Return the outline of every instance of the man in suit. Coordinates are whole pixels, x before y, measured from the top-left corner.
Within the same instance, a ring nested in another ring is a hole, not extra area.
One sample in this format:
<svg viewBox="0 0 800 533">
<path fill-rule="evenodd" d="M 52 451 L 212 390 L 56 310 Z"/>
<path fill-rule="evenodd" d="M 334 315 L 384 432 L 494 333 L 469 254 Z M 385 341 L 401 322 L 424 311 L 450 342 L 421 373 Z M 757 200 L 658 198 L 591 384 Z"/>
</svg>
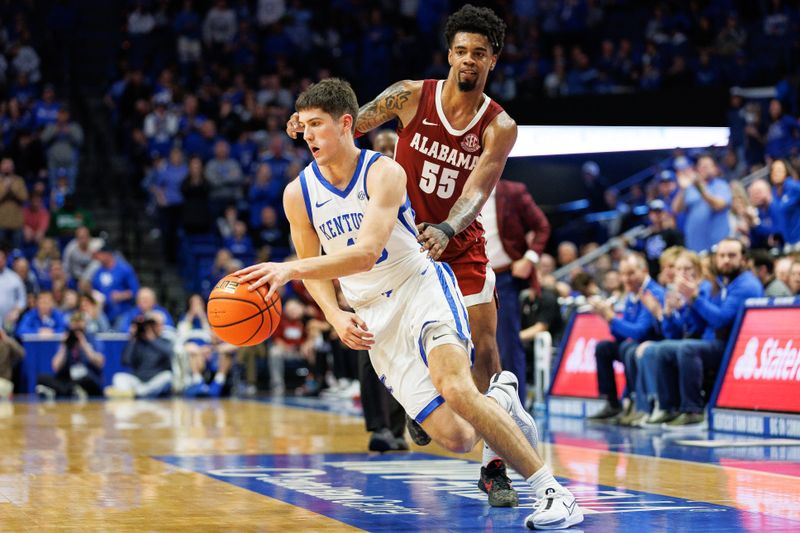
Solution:
<svg viewBox="0 0 800 533">
<path fill-rule="evenodd" d="M 485 230 L 486 248 L 490 264 L 496 275 L 496 287 L 499 303 L 497 333 L 497 340 L 503 368 L 516 374 L 519 384 L 519 395 L 524 405 L 526 399 L 526 357 L 519 335 L 521 327 L 520 291 L 528 284 L 534 293 L 539 291 L 538 277 L 535 271 L 536 265 L 550 235 L 550 224 L 527 190 L 524 184 L 501 179 L 487 201 L 482 211 L 482 223 Z"/>
</svg>

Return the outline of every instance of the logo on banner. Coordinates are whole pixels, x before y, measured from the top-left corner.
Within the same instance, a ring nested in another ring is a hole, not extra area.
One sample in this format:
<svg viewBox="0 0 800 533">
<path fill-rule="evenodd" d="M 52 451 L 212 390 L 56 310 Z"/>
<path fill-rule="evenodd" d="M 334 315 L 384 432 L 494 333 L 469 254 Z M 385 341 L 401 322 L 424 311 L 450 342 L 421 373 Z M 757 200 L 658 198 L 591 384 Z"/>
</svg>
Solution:
<svg viewBox="0 0 800 533">
<path fill-rule="evenodd" d="M 578 314 L 574 319 L 572 327 L 568 333 L 561 364 L 555 377 L 551 391 L 552 395 L 588 398 L 598 398 L 597 373 L 595 352 L 599 342 L 615 339 L 610 332 L 608 324 L 605 320 L 593 314 Z M 619 393 L 623 391 L 625 386 L 624 367 L 620 362 L 614 361 L 614 371 Z"/>
<path fill-rule="evenodd" d="M 733 377 L 738 380 L 750 380 L 751 378 L 769 381 L 793 381 L 800 380 L 800 360 L 797 348 L 793 347 L 793 339 L 788 340 L 782 345 L 778 339 L 767 337 L 759 354 L 759 338 L 754 336 L 750 338 L 745 347 L 744 352 L 735 363 Z"/>
<path fill-rule="evenodd" d="M 747 310 L 733 347 L 730 363 L 725 373 L 716 407 L 800 413 L 800 336 L 797 332 L 797 324 L 800 319 L 800 308 L 753 308 Z"/>
</svg>

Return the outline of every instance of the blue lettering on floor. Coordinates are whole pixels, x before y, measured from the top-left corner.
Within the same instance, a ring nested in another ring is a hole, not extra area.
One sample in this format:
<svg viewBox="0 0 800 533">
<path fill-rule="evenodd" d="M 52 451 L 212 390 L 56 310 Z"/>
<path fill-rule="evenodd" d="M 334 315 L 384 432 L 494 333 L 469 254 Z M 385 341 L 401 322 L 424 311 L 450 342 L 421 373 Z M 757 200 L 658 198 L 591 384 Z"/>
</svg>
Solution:
<svg viewBox="0 0 800 533">
<path fill-rule="evenodd" d="M 486 531 L 524 531 L 523 519 L 532 511 L 533 495 L 522 478 L 513 473 L 514 485 L 520 495 L 521 506 L 513 509 L 488 507 L 485 496 L 477 487 L 478 465 L 474 462 L 418 453 L 376 455 L 352 453 L 348 454 L 157 457 L 164 462 L 271 497 L 368 531 Z M 575 495 L 583 509 L 586 519 L 576 530 L 649 532 L 673 530 L 731 531 L 745 529 L 754 524 L 768 531 L 799 531 L 800 523 L 714 504 L 561 479 Z"/>
</svg>

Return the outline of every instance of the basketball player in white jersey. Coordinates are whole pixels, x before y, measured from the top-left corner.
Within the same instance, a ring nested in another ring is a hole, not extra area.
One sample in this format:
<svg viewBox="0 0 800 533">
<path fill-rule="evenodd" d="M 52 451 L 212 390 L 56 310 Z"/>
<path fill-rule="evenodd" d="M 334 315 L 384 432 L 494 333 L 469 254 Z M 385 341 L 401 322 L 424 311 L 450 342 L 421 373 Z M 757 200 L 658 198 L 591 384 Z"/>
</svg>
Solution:
<svg viewBox="0 0 800 533">
<path fill-rule="evenodd" d="M 296 105 L 304 138 L 315 159 L 284 191 L 284 205 L 299 260 L 282 263 L 258 263 L 235 273 L 254 290 L 267 283 L 270 294 L 292 279 L 302 279 L 345 345 L 357 350 L 369 350 L 372 363 L 388 390 L 433 439 L 452 452 L 469 452 L 482 438 L 530 483 L 538 499 L 532 514 L 525 519 L 529 528 L 562 529 L 581 522 L 584 517 L 573 495 L 559 484 L 535 450 L 538 438 L 533 420 L 520 403 L 515 387 L 498 373 L 484 396 L 478 391 L 469 371 L 472 346 L 463 297 L 448 266 L 431 259 L 421 251 L 406 191 L 405 173 L 400 165 L 376 152 L 357 148 L 352 137 L 359 106 L 350 85 L 340 79 L 328 79 L 312 86 L 299 96 Z M 339 278 L 344 295 L 356 313 L 343 311 L 337 303 L 332 280 Z"/>
</svg>

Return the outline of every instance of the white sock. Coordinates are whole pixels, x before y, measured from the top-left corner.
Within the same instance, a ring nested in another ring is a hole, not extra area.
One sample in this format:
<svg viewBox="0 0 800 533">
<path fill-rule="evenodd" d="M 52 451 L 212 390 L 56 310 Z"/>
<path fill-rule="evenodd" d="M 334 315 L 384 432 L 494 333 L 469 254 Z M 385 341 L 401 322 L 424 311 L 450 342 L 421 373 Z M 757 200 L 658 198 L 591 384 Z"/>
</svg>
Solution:
<svg viewBox="0 0 800 533">
<path fill-rule="evenodd" d="M 482 460 L 482 466 L 486 468 L 491 461 L 499 459 L 502 460 L 489 446 L 484 440 Z"/>
<path fill-rule="evenodd" d="M 219 384 L 222 385 L 224 384 L 226 380 L 226 376 L 223 374 L 219 372 L 215 373 L 214 381 Z"/>
<path fill-rule="evenodd" d="M 526 480 L 533 490 L 537 498 L 541 497 L 545 490 L 549 488 L 552 488 L 557 491 L 564 489 L 553 476 L 550 468 L 546 465 L 544 465 Z"/>
<path fill-rule="evenodd" d="M 499 388 L 491 388 L 486 394 L 487 397 L 494 399 L 503 410 L 511 414 L 512 408 L 512 399 L 508 396 L 506 392 Z"/>
<path fill-rule="evenodd" d="M 193 373 L 191 382 L 193 385 L 198 384 L 199 384 L 203 381 L 202 376 L 200 373 Z"/>
</svg>

